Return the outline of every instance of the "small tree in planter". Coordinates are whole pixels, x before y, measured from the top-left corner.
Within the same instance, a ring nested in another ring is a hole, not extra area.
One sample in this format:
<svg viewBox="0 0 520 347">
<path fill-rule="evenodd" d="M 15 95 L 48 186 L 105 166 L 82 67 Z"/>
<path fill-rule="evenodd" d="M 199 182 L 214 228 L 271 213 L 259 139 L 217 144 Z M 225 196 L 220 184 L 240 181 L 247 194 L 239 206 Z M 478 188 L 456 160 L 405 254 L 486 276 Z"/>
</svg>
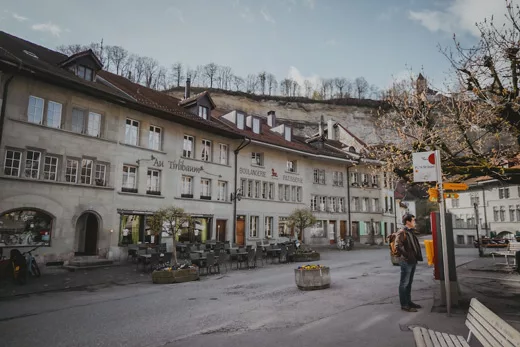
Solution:
<svg viewBox="0 0 520 347">
<path fill-rule="evenodd" d="M 191 217 L 185 213 L 184 209 L 178 207 L 172 206 L 158 210 L 149 220 L 149 226 L 153 231 L 159 230 L 172 236 L 173 247 L 172 252 L 173 263 L 178 264 L 176 248 L 176 238 L 183 228 L 187 228 L 191 223 Z"/>
<path fill-rule="evenodd" d="M 317 220 L 311 210 L 303 208 L 304 209 L 298 209 L 294 210 L 288 218 L 289 223 L 295 227 L 297 231 L 296 231 L 299 235 L 301 232 L 301 239 L 303 243 L 305 243 L 304 238 L 304 230 L 312 225 L 316 224 Z"/>
</svg>

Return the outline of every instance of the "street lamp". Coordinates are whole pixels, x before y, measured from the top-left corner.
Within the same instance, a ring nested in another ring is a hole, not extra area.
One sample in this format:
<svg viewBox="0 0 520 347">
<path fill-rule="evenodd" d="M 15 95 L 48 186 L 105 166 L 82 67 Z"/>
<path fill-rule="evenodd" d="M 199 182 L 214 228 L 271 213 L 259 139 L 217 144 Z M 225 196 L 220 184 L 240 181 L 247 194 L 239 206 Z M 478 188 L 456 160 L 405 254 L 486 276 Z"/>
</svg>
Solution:
<svg viewBox="0 0 520 347">
<path fill-rule="evenodd" d="M 476 239 L 478 251 L 479 256 L 482 257 L 483 255 L 483 253 L 481 249 L 480 239 L 479 232 L 479 222 L 480 224 L 479 212 L 478 203 L 476 202 L 472 205 L 474 206 L 475 214 L 476 235 L 477 238 Z"/>
<path fill-rule="evenodd" d="M 242 189 L 240 188 L 238 188 L 235 193 L 231 193 L 231 198 L 230 196 L 231 201 L 238 200 L 236 201 L 240 201 L 241 200 L 243 196 Z"/>
</svg>

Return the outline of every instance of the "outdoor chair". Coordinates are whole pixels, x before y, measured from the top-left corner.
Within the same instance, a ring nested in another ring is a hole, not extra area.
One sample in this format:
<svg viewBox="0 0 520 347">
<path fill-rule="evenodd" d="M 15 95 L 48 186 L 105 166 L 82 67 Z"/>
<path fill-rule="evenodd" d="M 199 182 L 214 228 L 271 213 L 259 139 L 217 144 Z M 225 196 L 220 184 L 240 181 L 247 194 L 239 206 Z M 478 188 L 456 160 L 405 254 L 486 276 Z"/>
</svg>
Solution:
<svg viewBox="0 0 520 347">
<path fill-rule="evenodd" d="M 286 257 L 288 262 L 292 262 L 294 261 L 294 257 L 296 250 L 295 246 L 292 244 L 290 244 L 287 248 L 287 253 Z"/>
<path fill-rule="evenodd" d="M 225 266 L 224 267 L 227 273 L 227 266 L 229 255 L 224 252 L 221 252 L 218 256 L 216 261 L 216 265 L 218 270 L 218 273 L 221 273 L 221 266 Z"/>
<path fill-rule="evenodd" d="M 206 256 L 206 261 L 204 261 L 204 267 L 206 268 L 206 272 L 207 274 L 211 274 L 212 268 L 213 270 L 216 266 L 216 262 L 215 257 L 213 253 L 207 253 Z"/>
<path fill-rule="evenodd" d="M 256 266 L 255 261 L 255 255 L 256 251 L 254 249 L 250 248 L 248 251 L 247 260 L 247 264 L 249 269 L 253 268 Z"/>
<path fill-rule="evenodd" d="M 237 255 L 237 269 L 242 267 L 241 264 L 247 263 L 248 259 L 247 255 L 239 254 L 241 255 Z M 244 253 L 246 252 L 245 248 L 241 247 L 240 249 L 239 247 L 238 253 Z"/>
<path fill-rule="evenodd" d="M 150 258 L 147 259 L 144 265 L 144 270 L 146 270 L 146 267 L 149 266 L 150 272 L 151 272 L 154 266 L 158 266 L 160 261 L 160 254 L 158 253 L 153 253 Z"/>
<path fill-rule="evenodd" d="M 258 247 L 255 252 L 255 267 L 260 261 L 263 267 L 265 264 L 265 254 L 262 249 L 258 249 Z"/>
<path fill-rule="evenodd" d="M 280 248 L 281 250 L 279 254 L 279 263 L 283 262 L 287 262 L 287 257 L 288 251 L 286 246 L 282 244 Z"/>
</svg>

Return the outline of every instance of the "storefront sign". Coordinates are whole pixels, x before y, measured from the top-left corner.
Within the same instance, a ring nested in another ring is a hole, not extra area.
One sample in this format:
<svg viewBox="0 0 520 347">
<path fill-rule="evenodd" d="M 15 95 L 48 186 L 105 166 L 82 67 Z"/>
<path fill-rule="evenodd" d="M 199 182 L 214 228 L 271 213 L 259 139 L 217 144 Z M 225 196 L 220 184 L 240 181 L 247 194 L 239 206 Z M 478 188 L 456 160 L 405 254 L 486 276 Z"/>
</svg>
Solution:
<svg viewBox="0 0 520 347">
<path fill-rule="evenodd" d="M 253 176 L 262 177 L 266 177 L 266 172 L 262 170 L 257 170 L 245 168 L 240 168 L 239 170 L 240 174 L 248 175 Z"/>
<path fill-rule="evenodd" d="M 292 176 L 288 175 L 283 175 L 283 180 L 286 181 L 292 182 L 299 183 L 303 184 L 303 178 L 299 177 Z"/>
<path fill-rule="evenodd" d="M 203 170 L 203 166 L 197 167 L 193 166 L 184 164 L 184 160 L 178 159 L 180 160 L 174 161 L 168 161 L 169 168 L 173 170 L 177 170 L 181 171 L 192 172 L 198 173 Z M 153 165 L 153 166 L 158 167 L 164 167 L 164 162 L 156 159 Z"/>
</svg>

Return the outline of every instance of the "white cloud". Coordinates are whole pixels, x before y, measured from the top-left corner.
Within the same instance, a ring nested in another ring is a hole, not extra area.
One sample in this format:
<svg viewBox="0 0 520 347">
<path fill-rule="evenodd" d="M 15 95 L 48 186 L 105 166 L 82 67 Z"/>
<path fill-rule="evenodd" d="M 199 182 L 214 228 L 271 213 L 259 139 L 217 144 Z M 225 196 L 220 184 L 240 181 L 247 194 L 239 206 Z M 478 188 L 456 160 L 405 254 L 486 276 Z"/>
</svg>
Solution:
<svg viewBox="0 0 520 347">
<path fill-rule="evenodd" d="M 13 12 L 12 15 L 12 17 L 20 22 L 23 22 L 28 20 L 28 18 L 20 15 L 16 13 Z"/>
<path fill-rule="evenodd" d="M 253 22 L 254 20 L 254 15 L 251 11 L 249 7 L 244 7 L 240 13 L 240 17 L 241 17 L 245 20 L 249 22 Z"/>
<path fill-rule="evenodd" d="M 59 37 L 62 31 L 63 31 L 59 26 L 52 23 L 53 22 L 49 22 L 47 23 L 33 24 L 31 28 L 36 31 L 39 31 L 52 34 L 54 36 Z"/>
<path fill-rule="evenodd" d="M 501 1 L 479 0 L 454 0 L 446 9 L 441 11 L 428 9 L 417 11 L 409 11 L 409 18 L 414 21 L 418 22 L 432 32 L 442 31 L 450 33 L 458 33 L 465 32 L 480 38 L 480 34 L 474 23 L 481 22 L 486 18 L 490 18 L 493 14 L 496 26 L 501 26 L 506 20 L 504 17 L 506 10 L 505 2 Z"/>
<path fill-rule="evenodd" d="M 305 80 L 309 80 L 314 87 L 318 86 L 319 85 L 320 77 L 317 75 L 304 76 L 301 73 L 296 67 L 292 66 L 291 66 L 288 71 L 287 78 L 289 78 L 297 82 L 303 88 Z"/>
<path fill-rule="evenodd" d="M 267 10 L 263 9 L 260 12 L 262 16 L 266 22 L 270 22 L 274 24 L 275 24 L 275 20 L 274 19 Z"/>
<path fill-rule="evenodd" d="M 335 46 L 337 45 L 337 41 L 333 38 L 329 39 L 325 42 L 326 45 L 331 46 Z"/>
<path fill-rule="evenodd" d="M 183 23 L 185 23 L 185 21 L 182 10 L 178 9 L 180 8 L 172 7 L 168 7 L 166 11 L 167 14 L 172 13 L 173 13 L 178 20 Z"/>
</svg>

